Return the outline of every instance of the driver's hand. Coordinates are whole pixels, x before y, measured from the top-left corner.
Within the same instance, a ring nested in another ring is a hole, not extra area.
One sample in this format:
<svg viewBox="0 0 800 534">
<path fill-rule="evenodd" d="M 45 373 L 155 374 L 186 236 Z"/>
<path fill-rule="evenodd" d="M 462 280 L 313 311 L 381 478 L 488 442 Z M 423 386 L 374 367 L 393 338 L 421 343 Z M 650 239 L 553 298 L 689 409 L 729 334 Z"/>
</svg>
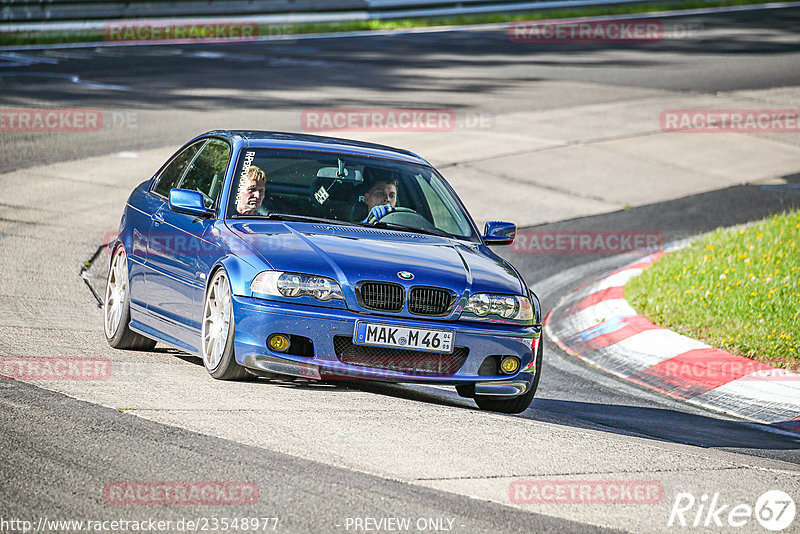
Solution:
<svg viewBox="0 0 800 534">
<path fill-rule="evenodd" d="M 395 210 L 393 206 L 389 204 L 382 205 L 378 205 L 373 207 L 365 220 L 361 221 L 365 223 L 369 221 L 370 217 L 373 217 L 377 220 L 379 220 Z"/>
</svg>

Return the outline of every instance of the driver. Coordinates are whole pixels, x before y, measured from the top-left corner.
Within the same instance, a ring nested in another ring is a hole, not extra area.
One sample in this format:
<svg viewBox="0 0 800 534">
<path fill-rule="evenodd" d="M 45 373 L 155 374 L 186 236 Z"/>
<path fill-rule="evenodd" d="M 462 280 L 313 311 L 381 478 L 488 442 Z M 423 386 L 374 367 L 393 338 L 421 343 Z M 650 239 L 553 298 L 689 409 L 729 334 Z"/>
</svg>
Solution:
<svg viewBox="0 0 800 534">
<path fill-rule="evenodd" d="M 397 199 L 397 179 L 389 179 L 375 181 L 363 197 L 368 209 L 368 216 L 361 222 L 367 222 L 372 215 L 377 221 L 395 210 Z"/>
<path fill-rule="evenodd" d="M 242 215 L 256 215 L 263 214 L 260 210 L 265 197 L 266 176 L 263 170 L 256 166 L 251 166 L 247 175 L 241 177 L 237 194 L 236 205 L 237 212 Z"/>
</svg>

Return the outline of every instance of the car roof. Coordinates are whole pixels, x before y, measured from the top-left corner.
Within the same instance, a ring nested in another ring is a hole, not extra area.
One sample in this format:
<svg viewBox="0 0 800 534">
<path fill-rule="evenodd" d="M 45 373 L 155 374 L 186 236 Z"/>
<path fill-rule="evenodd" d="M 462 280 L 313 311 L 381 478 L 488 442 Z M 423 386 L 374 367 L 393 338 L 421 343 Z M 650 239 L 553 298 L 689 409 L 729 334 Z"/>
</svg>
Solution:
<svg viewBox="0 0 800 534">
<path fill-rule="evenodd" d="M 284 132 L 247 130 L 214 130 L 200 135 L 196 139 L 212 136 L 221 137 L 233 142 L 240 140 L 245 148 L 276 148 L 306 150 L 319 150 L 329 152 L 337 152 L 393 159 L 430 166 L 428 162 L 413 152 L 378 144 L 346 139 L 315 135 Z"/>
</svg>

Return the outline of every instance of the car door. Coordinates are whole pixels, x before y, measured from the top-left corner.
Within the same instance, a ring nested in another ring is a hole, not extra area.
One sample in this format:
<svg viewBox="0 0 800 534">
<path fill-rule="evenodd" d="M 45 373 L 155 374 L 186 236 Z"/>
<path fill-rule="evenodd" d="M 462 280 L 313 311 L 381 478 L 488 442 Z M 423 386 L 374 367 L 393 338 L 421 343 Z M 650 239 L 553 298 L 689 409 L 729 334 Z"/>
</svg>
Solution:
<svg viewBox="0 0 800 534">
<path fill-rule="evenodd" d="M 186 147 L 175 154 L 159 171 L 147 190 L 137 197 L 137 201 L 130 204 L 128 224 L 132 232 L 132 244 L 129 253 L 130 262 L 131 316 L 133 320 L 153 325 L 147 313 L 149 298 L 147 291 L 147 276 L 150 269 L 147 260 L 149 245 L 149 238 L 153 216 L 162 208 L 169 190 L 177 185 L 189 165 L 205 141 L 201 141 Z"/>
<path fill-rule="evenodd" d="M 146 312 L 147 298 L 145 284 L 147 269 L 146 261 L 147 257 L 147 240 L 151 224 L 151 216 L 160 206 L 160 200 L 145 187 L 139 187 L 129 199 L 126 208 L 125 227 L 130 233 L 129 247 L 127 251 L 128 255 L 130 310 L 132 322 L 146 322 Z"/>
<path fill-rule="evenodd" d="M 194 216 L 171 211 L 166 198 L 162 205 L 154 214 L 149 239 L 148 262 L 151 274 L 147 279 L 147 289 L 149 297 L 149 310 L 171 325 L 168 334 L 195 349 L 200 349 L 197 345 L 202 311 L 197 304 L 205 290 L 205 277 L 209 267 L 220 253 L 216 242 L 206 237 L 216 223 L 214 219 Z M 216 207 L 231 151 L 230 145 L 224 140 L 212 138 L 206 141 L 190 163 L 177 185 L 178 188 L 198 191 L 203 194 L 206 207 L 212 209 Z"/>
<path fill-rule="evenodd" d="M 148 321 L 153 327 L 166 333 L 170 328 L 164 324 L 163 318 L 159 312 L 163 312 L 165 296 L 159 290 L 164 286 L 160 278 L 164 276 L 163 267 L 164 242 L 169 239 L 163 232 L 161 226 L 163 222 L 163 213 L 167 204 L 169 192 L 178 185 L 189 166 L 205 143 L 205 138 L 187 147 L 177 154 L 163 170 L 151 188 L 150 193 L 155 201 L 153 208 L 149 215 L 146 244 L 147 248 L 144 288 L 146 306 L 149 317 Z"/>
</svg>

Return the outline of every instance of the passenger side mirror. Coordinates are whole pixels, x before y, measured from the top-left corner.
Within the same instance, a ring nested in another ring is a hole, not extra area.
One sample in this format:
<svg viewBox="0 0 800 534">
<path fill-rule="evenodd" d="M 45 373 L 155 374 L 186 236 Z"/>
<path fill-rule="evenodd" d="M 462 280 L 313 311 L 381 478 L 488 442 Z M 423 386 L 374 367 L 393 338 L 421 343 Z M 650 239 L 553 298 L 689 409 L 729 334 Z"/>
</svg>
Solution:
<svg viewBox="0 0 800 534">
<path fill-rule="evenodd" d="M 205 207 L 203 194 L 197 191 L 176 188 L 170 191 L 168 203 L 170 210 L 178 213 L 182 213 L 198 217 L 208 217 L 211 211 Z"/>
<path fill-rule="evenodd" d="M 516 225 L 510 222 L 492 221 L 486 222 L 483 239 L 488 246 L 499 245 L 509 245 L 513 243 L 516 233 Z"/>
</svg>

